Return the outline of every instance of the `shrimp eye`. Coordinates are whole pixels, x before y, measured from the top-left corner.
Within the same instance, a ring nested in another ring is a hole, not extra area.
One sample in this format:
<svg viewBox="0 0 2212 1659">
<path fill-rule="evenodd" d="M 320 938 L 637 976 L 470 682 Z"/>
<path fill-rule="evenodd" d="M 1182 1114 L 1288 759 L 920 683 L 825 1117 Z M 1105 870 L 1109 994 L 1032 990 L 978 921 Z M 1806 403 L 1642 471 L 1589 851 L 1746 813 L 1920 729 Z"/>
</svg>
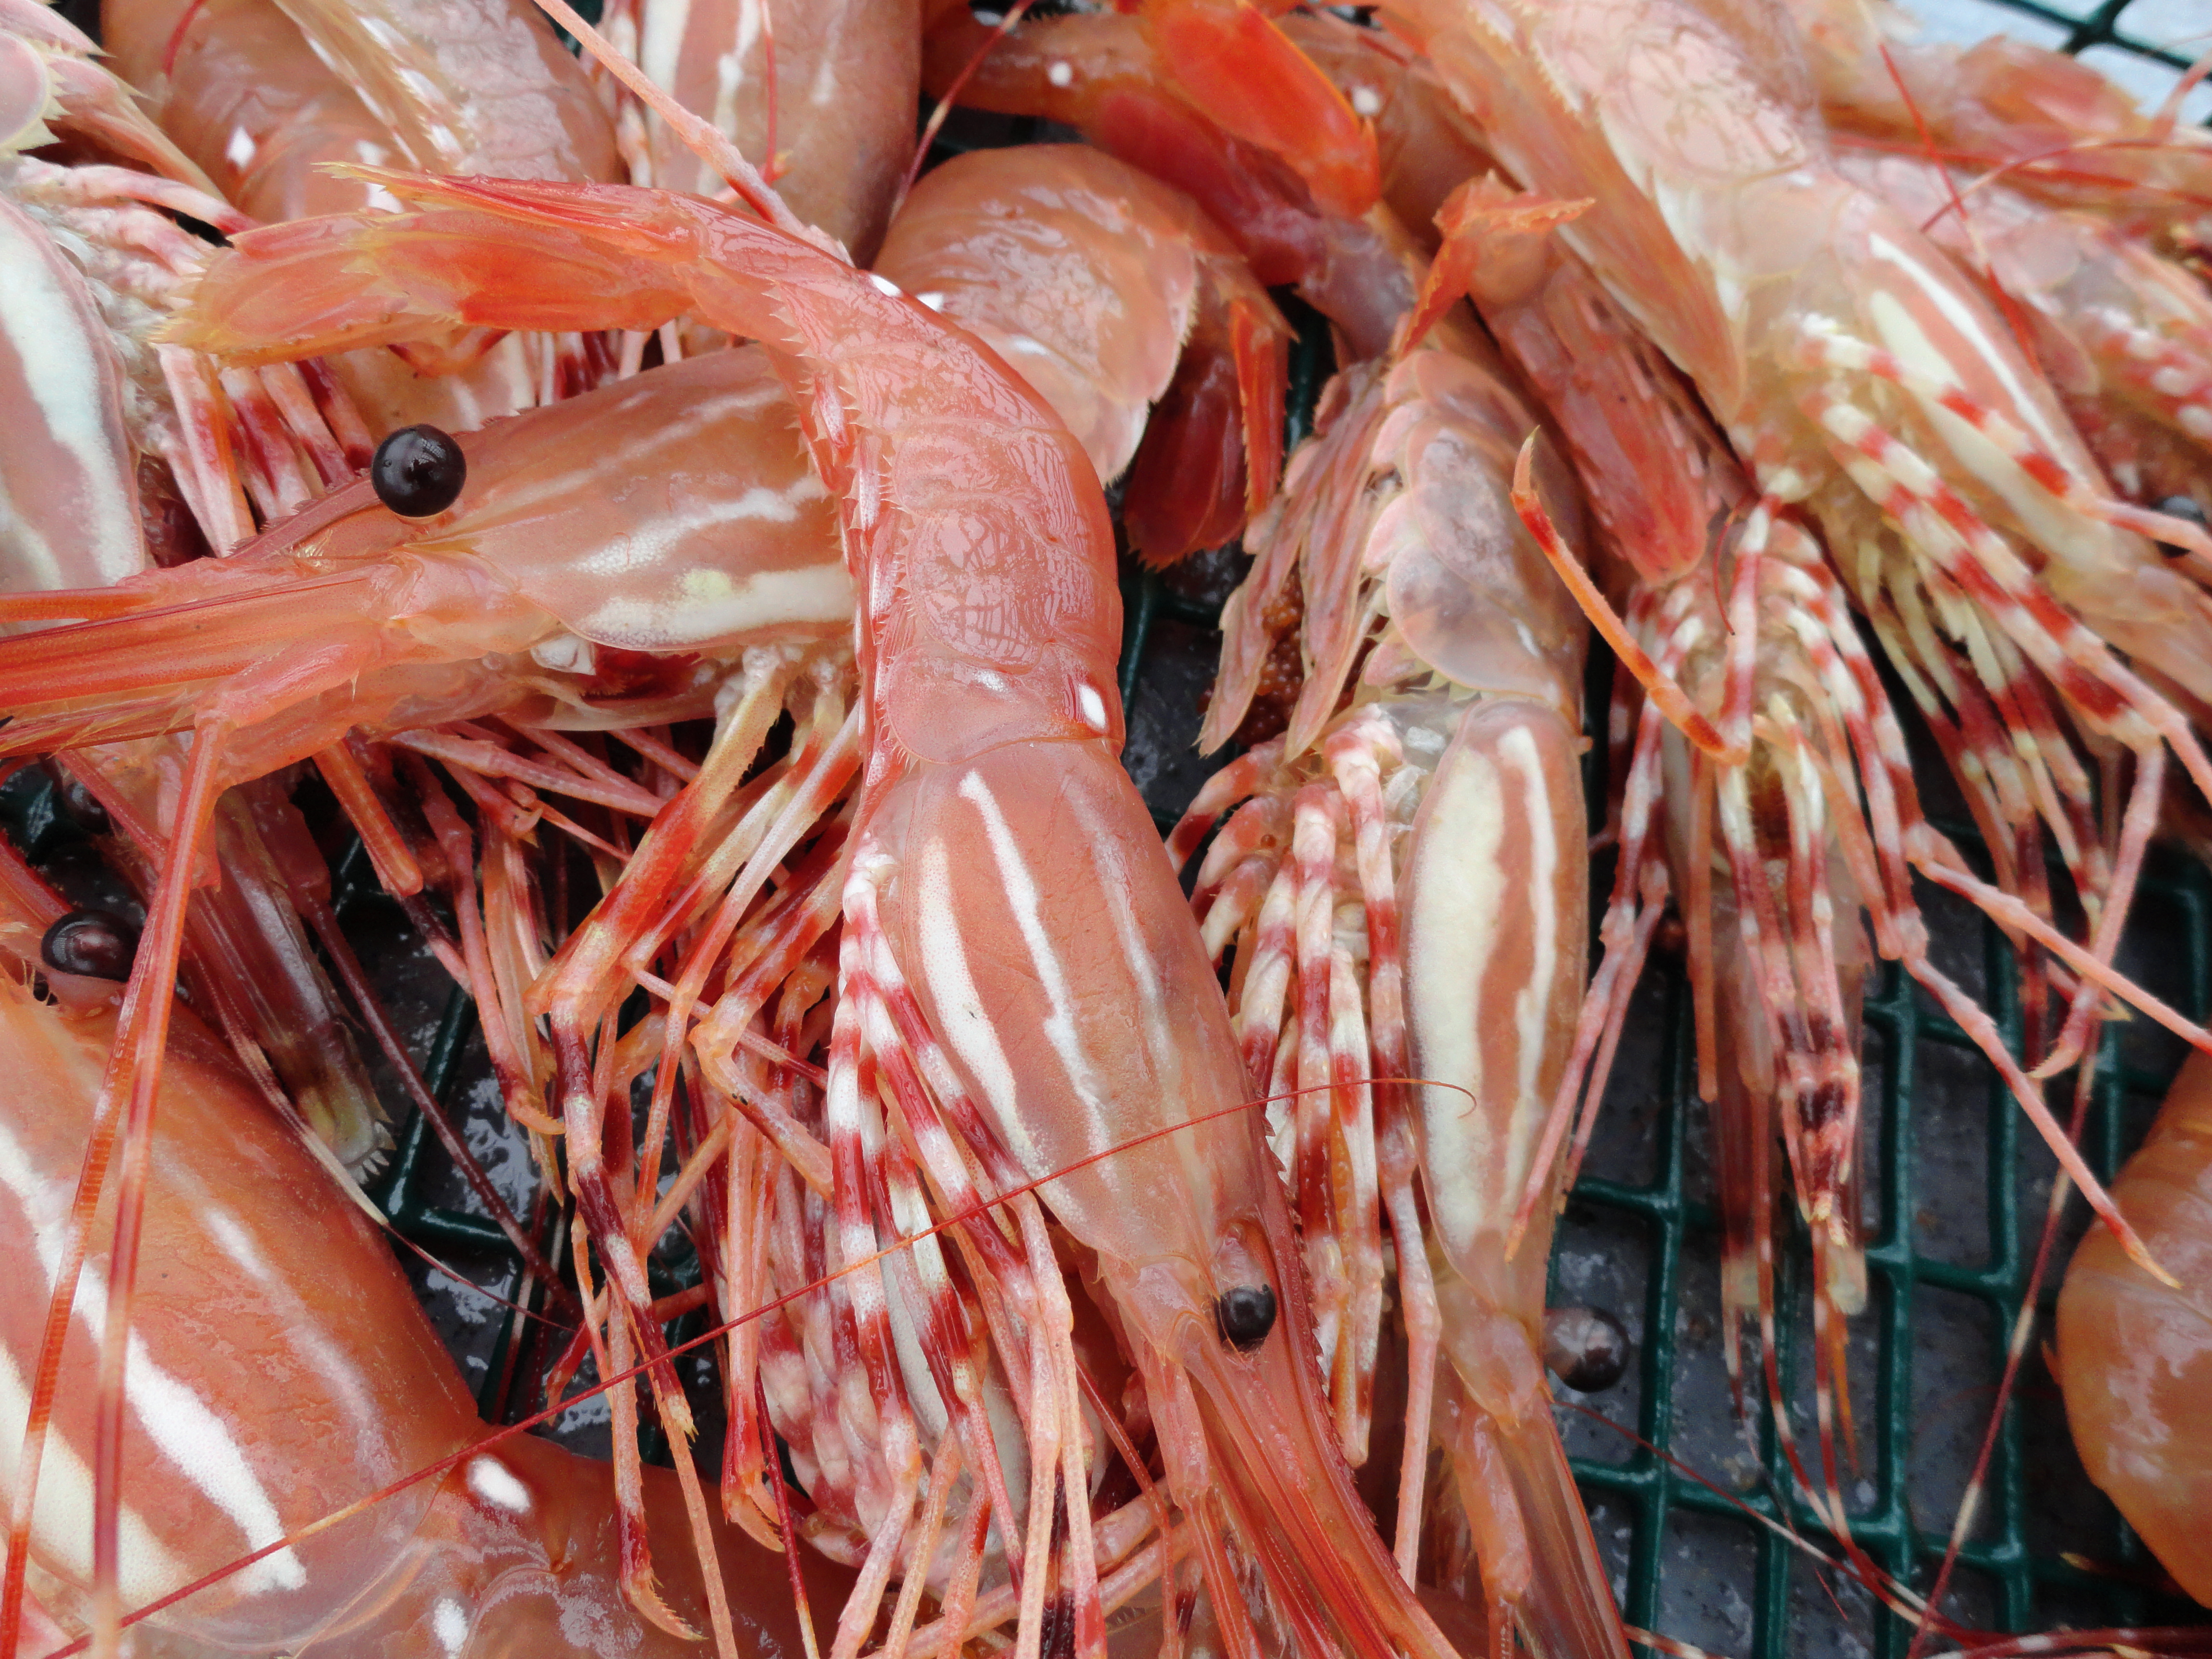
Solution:
<svg viewBox="0 0 2212 1659">
<path fill-rule="evenodd" d="M 119 916 L 98 909 L 78 909 L 61 917 L 46 932 L 41 942 L 41 957 L 48 968 L 58 973 L 124 981 L 129 977 L 138 942 L 138 930 Z"/>
<path fill-rule="evenodd" d="M 466 461 L 461 448 L 452 436 L 434 426 L 420 424 L 393 430 L 377 447 L 369 469 L 373 487 L 380 502 L 398 515 L 411 518 L 430 517 L 447 510 L 459 495 L 466 478 Z"/>
<path fill-rule="evenodd" d="M 1569 1387 L 1581 1393 L 1608 1389 L 1620 1380 L 1626 1367 L 1630 1346 L 1626 1329 L 1614 1315 L 1602 1309 L 1571 1305 L 1547 1310 L 1545 1329 L 1545 1358 L 1547 1366 Z"/>
<path fill-rule="evenodd" d="M 1265 1342 L 1277 1316 L 1277 1299 L 1272 1287 L 1263 1285 L 1235 1287 L 1223 1293 L 1216 1302 L 1217 1323 L 1222 1338 L 1239 1352 L 1248 1352 Z"/>
</svg>

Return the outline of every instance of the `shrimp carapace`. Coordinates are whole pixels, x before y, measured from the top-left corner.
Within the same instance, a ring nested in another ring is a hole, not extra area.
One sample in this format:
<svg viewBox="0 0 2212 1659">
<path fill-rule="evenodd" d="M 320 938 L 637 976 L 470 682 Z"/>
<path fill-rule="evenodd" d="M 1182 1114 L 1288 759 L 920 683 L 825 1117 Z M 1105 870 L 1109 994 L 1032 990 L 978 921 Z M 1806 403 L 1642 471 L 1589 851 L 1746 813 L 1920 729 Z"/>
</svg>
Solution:
<svg viewBox="0 0 2212 1659">
<path fill-rule="evenodd" d="M 436 720 L 439 697 L 453 719 L 536 699 L 547 711 L 592 684 L 594 648 L 697 659 L 750 642 L 835 640 L 850 619 L 850 590 L 836 562 L 833 508 L 801 449 L 788 403 L 760 352 L 750 349 L 673 365 L 434 446 L 453 454 L 429 469 L 441 489 L 466 480 L 443 508 L 407 486 L 404 518 L 380 500 L 374 475 L 326 498 L 297 522 L 283 522 L 231 558 L 148 574 L 104 589 L 0 599 L 22 614 L 108 617 L 0 642 L 0 696 L 54 747 L 191 727 L 198 693 L 251 671 L 284 645 L 326 654 L 338 635 L 309 635 L 310 618 L 346 633 L 346 659 L 302 681 L 278 672 L 276 699 L 240 720 L 241 732 L 270 717 L 276 766 L 353 729 L 391 730 Z M 714 687 L 681 672 L 663 689 L 672 707 L 709 707 Z M 197 644 L 189 652 L 157 647 L 175 606 L 191 606 Z M 428 439 L 392 434 L 380 454 L 428 459 Z M 514 677 L 486 656 L 531 659 L 536 674 Z M 342 684 L 348 699 L 320 709 L 315 700 Z"/>
</svg>

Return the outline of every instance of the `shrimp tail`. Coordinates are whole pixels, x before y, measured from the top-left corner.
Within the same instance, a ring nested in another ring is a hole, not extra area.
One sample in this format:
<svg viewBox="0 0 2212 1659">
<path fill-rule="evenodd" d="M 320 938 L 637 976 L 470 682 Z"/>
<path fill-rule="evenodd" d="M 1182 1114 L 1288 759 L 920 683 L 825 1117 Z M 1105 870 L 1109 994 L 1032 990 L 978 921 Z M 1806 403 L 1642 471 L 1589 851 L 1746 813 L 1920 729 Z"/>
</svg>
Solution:
<svg viewBox="0 0 2212 1659">
<path fill-rule="evenodd" d="M 408 200 L 422 199 L 450 211 L 426 215 L 340 214 L 287 222 L 243 234 L 209 265 L 187 294 L 185 310 L 165 329 L 162 338 L 235 364 L 254 365 L 377 344 L 451 346 L 481 320 L 483 292 L 533 288 L 540 276 L 562 286 L 552 290 L 599 296 L 593 314 L 611 316 L 619 326 L 656 327 L 682 307 L 677 295 L 633 295 L 635 271 L 611 272 L 607 260 L 581 241 L 564 249 L 539 245 L 505 252 L 505 258 L 528 269 L 530 278 L 504 284 L 477 275 L 481 263 L 502 257 L 501 246 L 463 191 L 436 191 L 427 178 L 374 169 L 346 169 Z"/>
</svg>

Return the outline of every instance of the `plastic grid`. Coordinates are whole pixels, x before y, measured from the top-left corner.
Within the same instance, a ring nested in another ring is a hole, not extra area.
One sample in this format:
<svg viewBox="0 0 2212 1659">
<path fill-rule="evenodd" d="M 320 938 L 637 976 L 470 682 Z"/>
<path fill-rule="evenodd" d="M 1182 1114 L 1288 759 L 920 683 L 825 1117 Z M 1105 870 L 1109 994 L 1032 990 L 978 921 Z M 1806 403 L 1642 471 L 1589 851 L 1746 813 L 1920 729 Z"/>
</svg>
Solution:
<svg viewBox="0 0 2212 1659">
<path fill-rule="evenodd" d="M 2025 1294 L 2045 1209 L 2023 1192 L 2025 1171 L 2049 1164 L 2001 1082 L 1954 1023 L 1930 1012 L 1905 975 L 1891 964 L 1865 1002 L 1865 1026 L 1883 1063 L 1870 1069 L 1869 1180 L 1880 1221 L 1869 1228 L 1869 1304 L 1854 1334 L 1874 1347 L 1870 1401 L 1861 1365 L 1851 1364 L 1866 1467 L 1850 1522 L 1858 1547 L 1898 1580 L 1925 1591 L 1948 1543 L 1950 1512 L 1921 1513 L 1915 1503 L 1917 1293 L 1925 1286 L 1968 1297 L 1985 1310 L 1987 1380 L 1993 1385 Z M 1576 1185 L 1569 1222 L 1607 1212 L 1644 1230 L 1649 1249 L 1644 1345 L 1635 1431 L 1644 1441 L 1624 1462 L 1579 1455 L 1571 1461 L 1589 1503 L 1620 1502 L 1634 1517 L 1622 1612 L 1631 1624 L 1662 1631 L 1663 1549 L 1682 1514 L 1739 1522 L 1757 1551 L 1749 1608 L 1753 1654 L 1778 1655 L 1803 1647 L 1790 1589 L 1800 1558 L 1786 1539 L 1752 1521 L 1780 1521 L 1825 1546 L 1829 1534 L 1795 1485 L 1770 1406 L 1761 1400 L 1755 1425 L 1764 1490 L 1727 1493 L 1668 1460 L 1681 1431 L 1674 1395 L 1682 1370 L 1673 1335 L 1688 1260 L 1717 1255 L 1717 1224 L 1711 1208 L 1688 1191 L 1696 1096 L 1687 979 L 1670 964 L 1661 969 L 1667 1019 L 1655 1177 L 1640 1182 L 1586 1176 Z M 1959 1563 L 1990 1586 L 1977 1610 L 1950 1596 L 1945 1608 L 1998 1629 L 2022 1632 L 2053 1624 L 2047 1589 L 2063 1589 L 2067 1623 L 2125 1626 L 2201 1620 L 2202 1610 L 2033 1547 L 2051 1446 L 2033 1446 L 2017 1396 L 2001 1425 L 1979 1522 Z M 1932 1048 L 1968 1056 L 1984 1086 L 1987 1155 L 1984 1187 L 1989 1250 L 1971 1266 L 1926 1248 L 1929 1228 L 1914 1221 L 1922 1183 L 1917 1083 Z M 2093 1166 L 2109 1177 L 2136 1139 L 2172 1069 L 2125 1064 L 2118 1030 L 2107 1031 L 2084 1146 Z M 2141 903 L 2165 907 L 2183 942 L 2178 968 L 2182 1005 L 2202 1014 L 2212 989 L 2212 878 L 2194 862 L 2168 858 L 2144 882 Z M 1802 1456 L 1818 1470 L 1802 1402 L 1809 1387 L 1808 1244 L 1792 1212 L 1778 1269 L 1777 1305 L 1800 1312 L 1781 1324 L 1778 1358 Z M 2008 945 L 1984 922 L 1979 942 L 2001 1027 L 2015 1054 L 2021 1032 Z M 2148 1558 L 2102 1498 L 2072 1543 L 2101 1540 L 2090 1561 L 2141 1569 Z M 1909 1645 L 1911 1626 L 1885 1608 L 1874 1616 L 1875 1651 L 1888 1659 Z M 2042 1338 L 2067 1253 L 2061 1248 L 2039 1299 Z M 1755 1340 L 1748 1345 L 1747 1388 L 1757 1391 Z M 2040 1368 L 2031 1365 L 2021 1387 L 2033 1389 Z"/>
<path fill-rule="evenodd" d="M 1623 1613 L 1632 1625 L 1681 1637 L 1667 1615 L 1681 1580 L 1719 1580 L 1733 1609 L 1729 1562 L 1742 1552 L 1683 1534 L 1683 1522 L 1723 1521 L 1751 1539 L 1748 1625 L 1732 1620 L 1744 1642 L 1709 1644 L 1764 1659 L 1807 1650 L 1901 1655 L 1910 1630 L 1893 1614 L 1859 1604 L 1819 1605 L 1808 1626 L 1791 1546 L 1748 1517 L 1785 1522 L 1812 1540 L 1826 1540 L 1817 1519 L 1793 1490 L 1770 1407 L 1759 1401 L 1753 1419 L 1763 1488 L 1726 1496 L 1668 1462 L 1680 1435 L 1685 1358 L 1677 1333 L 1688 1274 L 1718 1255 L 1717 1223 L 1694 1188 L 1699 1122 L 1686 981 L 1662 963 L 1638 995 L 1660 1000 L 1662 1098 L 1650 1127 L 1650 1178 L 1636 1182 L 1587 1175 L 1577 1185 L 1560 1234 L 1559 1252 L 1593 1221 L 1624 1223 L 1644 1234 L 1644 1267 L 1632 1429 L 1642 1442 L 1625 1460 L 1580 1454 L 1571 1462 L 1605 1535 L 1613 1504 L 1629 1512 L 1627 1543 L 1608 1537 Z M 1874 1387 L 1860 1398 L 1860 1446 L 1869 1451 L 1875 1500 L 1852 1510 L 1854 1538 L 1881 1567 L 1924 1589 L 1946 1542 L 1948 1511 L 1923 1526 L 1913 1505 L 1915 1291 L 1930 1286 L 1972 1298 L 1990 1311 L 1989 1380 L 2023 1295 L 2043 1206 L 2021 1203 L 2024 1148 L 2016 1109 L 1978 1054 L 1986 1101 L 1987 1158 L 1982 1174 L 1990 1250 L 1979 1266 L 1963 1266 L 1915 1247 L 1910 1218 L 1924 1177 L 1916 1156 L 1917 1084 L 1930 1049 L 1971 1051 L 1959 1030 L 1922 1007 L 1910 982 L 1889 968 L 1865 1006 L 1870 1042 L 1889 1057 L 1869 1093 L 1869 1125 L 1878 1125 L 1869 1176 L 1883 1220 L 1869 1230 L 1871 1303 L 1855 1334 L 1874 1340 Z M 2049 1623 L 2050 1590 L 2063 1590 L 2069 1624 L 2183 1621 L 2202 1611 L 2033 1547 L 2031 1520 L 2048 1449 L 2030 1446 L 2019 1401 L 2006 1413 L 1978 1535 L 1960 1553 L 1961 1565 L 1996 1587 L 1982 1623 L 2020 1632 Z M 504 1298 L 537 1302 L 502 1235 L 480 1215 L 433 1201 L 445 1155 L 413 1114 L 372 1194 L 400 1234 L 429 1252 L 491 1268 L 486 1289 Z M 1195 633 L 1209 663 L 1218 604 L 1133 566 L 1126 572 L 1121 696 L 1133 711 L 1160 659 L 1164 622 Z M 2168 992 L 2201 1015 L 2212 1000 L 2212 878 L 2194 863 L 2154 859 L 2144 899 L 2179 921 L 2183 980 Z M 2124 1067 L 2110 1033 L 2087 1136 L 2092 1163 L 2109 1176 L 2134 1140 L 2172 1069 Z M 2118 27 L 2130 0 L 2109 0 L 2081 16 L 2032 0 L 2000 0 L 2008 9 L 2064 30 L 2068 51 L 2112 45 L 2178 70 L 2188 61 Z M 459 1115 L 475 1010 L 458 992 L 447 1000 L 423 1068 L 432 1092 Z M 485 1368 L 478 1402 L 489 1420 L 510 1419 L 535 1403 L 515 1396 L 527 1331 L 520 1314 L 504 1319 Z M 1307 313 L 1293 371 L 1292 443 L 1328 371 L 1325 325 Z M 2000 935 L 1983 924 L 1980 952 L 2008 1041 L 2019 1041 L 2008 951 Z M 1802 1319 L 1784 1321 L 1778 1358 L 1792 1398 L 1803 1397 L 1808 1346 Z M 356 845 L 340 863 L 337 896 L 343 915 L 380 899 Z M 1777 1295 L 1785 1309 L 1801 1302 L 1808 1255 L 1798 1231 L 1781 1251 Z M 2103 1561 L 2141 1568 L 2147 1557 L 2100 1497 Z M 661 1291 L 696 1278 L 696 1262 L 654 1263 Z M 1180 812 L 1173 786 L 1147 791 L 1163 829 Z M 1195 711 L 1153 709 L 1188 741 Z M 538 1217 L 541 1243 L 551 1248 L 558 1218 Z M 1563 1410 L 1571 1444 L 1590 1443 Z"/>
<path fill-rule="evenodd" d="M 2179 6 L 2155 0 L 2105 0 L 2089 8 L 2049 3 L 2047 0 L 1977 0 L 2059 31 L 2058 49 L 2075 55 L 2105 47 L 2179 71 L 2187 71 L 2197 56 L 2212 47 L 2212 15 L 2195 18 L 2195 36 L 2170 34 L 2173 21 L 2187 15 L 2185 0 Z M 1916 4 L 1909 2 L 1909 9 L 1941 15 L 1943 6 L 1923 0 Z"/>
</svg>

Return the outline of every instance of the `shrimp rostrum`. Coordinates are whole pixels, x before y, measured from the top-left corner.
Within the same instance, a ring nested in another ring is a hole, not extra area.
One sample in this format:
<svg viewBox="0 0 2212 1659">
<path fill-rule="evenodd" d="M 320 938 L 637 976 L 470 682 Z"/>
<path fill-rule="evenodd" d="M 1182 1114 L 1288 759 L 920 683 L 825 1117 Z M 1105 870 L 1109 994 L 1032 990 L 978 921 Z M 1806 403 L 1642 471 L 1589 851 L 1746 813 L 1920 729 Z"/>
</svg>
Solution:
<svg viewBox="0 0 2212 1659">
<path fill-rule="evenodd" d="M 1233 1036 L 1188 913 L 1116 751 L 1111 539 L 1094 469 L 1061 423 L 986 349 L 924 306 L 855 272 L 799 229 L 734 155 L 718 162 L 769 223 L 688 198 L 604 188 L 383 179 L 429 208 L 412 260 L 380 281 L 379 306 L 469 323 L 526 302 L 542 318 L 649 329 L 681 314 L 762 343 L 787 379 L 818 472 L 837 494 L 859 600 L 864 748 L 842 750 L 862 781 L 849 829 L 824 1124 L 830 1189 L 860 1366 L 895 1479 L 836 1645 L 856 1652 L 894 1570 L 905 1565 L 903 1644 L 954 1477 L 966 1464 L 988 1485 L 997 1455 L 973 1400 L 968 1332 L 986 1328 L 1019 1398 L 1035 1496 L 1021 1515 L 982 1516 L 1023 1544 L 1018 1617 L 1024 1643 L 1039 1640 L 1050 1580 L 1067 1594 L 1080 1650 L 1103 1649 L 1104 1599 L 1132 1593 L 1188 1548 L 1233 1650 L 1256 1654 L 1255 1616 L 1311 1650 L 1444 1650 L 1360 1509 L 1324 1417 L 1290 1222 L 1250 1113 Z M 866 1259 L 921 1224 L 925 1198 L 952 1211 L 1043 1178 L 1044 1206 L 1097 1260 L 1105 1301 L 1133 1354 L 1182 1522 L 1107 1576 L 1104 1522 L 1094 1544 L 1066 1291 L 1041 1207 L 1016 1197 L 1012 1231 L 963 1223 L 957 1244 L 987 1304 L 972 1326 L 938 1255 L 915 1249 L 913 1282 Z M 670 901 L 657 884 L 685 846 L 714 827 L 678 799 L 594 919 L 540 983 L 574 1188 L 618 1310 L 609 1335 L 638 1342 L 668 1423 L 685 1424 L 647 1307 L 641 1262 L 598 1150 L 609 1104 L 592 1045 L 626 987 L 608 978 L 628 927 L 644 934 Z M 923 1365 L 954 1426 L 922 1455 L 895 1329 L 920 1330 Z M 497 252 L 480 261 L 441 258 L 440 245 Z"/>
</svg>

